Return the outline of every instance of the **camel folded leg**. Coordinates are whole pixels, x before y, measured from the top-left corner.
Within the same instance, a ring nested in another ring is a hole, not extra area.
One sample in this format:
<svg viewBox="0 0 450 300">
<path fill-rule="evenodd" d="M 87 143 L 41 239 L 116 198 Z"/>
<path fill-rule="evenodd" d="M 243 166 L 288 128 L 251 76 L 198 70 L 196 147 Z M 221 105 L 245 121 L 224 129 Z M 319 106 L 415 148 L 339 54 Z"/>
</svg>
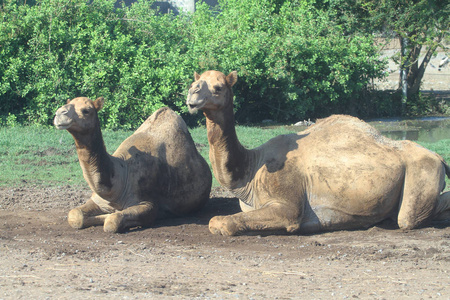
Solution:
<svg viewBox="0 0 450 300">
<path fill-rule="evenodd" d="M 211 219 L 209 223 L 209 228 L 211 233 L 215 234 L 230 235 L 234 235 L 249 231 L 285 230 L 291 233 L 298 231 L 300 228 L 300 220 L 301 213 L 298 208 L 283 204 L 272 204 L 272 205 L 248 212 L 243 212 L 228 216 L 216 216 Z"/>
<path fill-rule="evenodd" d="M 147 227 L 154 223 L 157 215 L 157 207 L 153 203 L 147 202 L 141 202 L 140 204 L 133 206 L 127 208 L 123 210 L 115 212 L 107 216 L 104 222 L 104 231 L 106 232 L 117 233 L 129 228 L 139 226 L 143 226 Z"/>
<path fill-rule="evenodd" d="M 105 218 L 110 214 L 105 214 L 95 202 L 90 198 L 85 204 L 71 210 L 68 215 L 68 222 L 70 226 L 76 229 L 80 229 L 88 227 L 93 226 L 103 225 Z"/>
</svg>

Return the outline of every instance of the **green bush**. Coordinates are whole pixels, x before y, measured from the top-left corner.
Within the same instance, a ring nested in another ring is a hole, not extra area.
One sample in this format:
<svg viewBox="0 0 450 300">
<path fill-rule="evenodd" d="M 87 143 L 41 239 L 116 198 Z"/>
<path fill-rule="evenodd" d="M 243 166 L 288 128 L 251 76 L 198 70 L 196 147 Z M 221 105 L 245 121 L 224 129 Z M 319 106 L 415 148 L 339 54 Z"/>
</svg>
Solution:
<svg viewBox="0 0 450 300">
<path fill-rule="evenodd" d="M 17 115 L 22 122 L 28 123 L 49 124 L 56 109 L 69 99 L 78 96 L 88 96 L 92 99 L 102 95 L 108 100 L 105 108 L 100 117 L 106 127 L 137 127 L 147 116 L 160 107 L 168 105 L 175 109 L 183 107 L 186 76 L 183 66 L 183 48 L 177 45 L 183 40 L 186 19 L 167 15 L 157 15 L 150 2 L 141 1 L 128 8 L 114 9 L 114 0 L 100 0 L 90 3 L 83 0 L 68 1 L 50 0 L 37 1 L 36 6 L 17 5 L 12 1 L 6 1 L 1 10 L 0 37 L 0 76 L 1 80 L 0 93 L 0 108 L 2 113 L 11 113 Z"/>
<path fill-rule="evenodd" d="M 286 1 L 280 6 L 279 1 L 269 1 L 251 0 L 247 1 L 231 0 L 219 1 L 222 11 L 212 13 L 206 5 L 200 6 L 195 15 L 193 26 L 193 57 L 200 57 L 199 65 L 204 69 L 237 70 L 241 78 L 235 90 L 236 102 L 238 106 L 237 119 L 244 121 L 255 121 L 268 118 L 280 121 L 290 121 L 310 117 L 325 116 L 331 113 L 342 113 L 357 105 L 359 96 L 366 88 L 371 79 L 382 76 L 383 65 L 378 60 L 372 36 L 344 35 L 344 29 L 334 23 L 327 13 L 319 11 L 305 1 Z"/>
<path fill-rule="evenodd" d="M 184 105 L 187 90 L 195 70 L 199 73 L 208 69 L 216 69 L 226 73 L 237 69 L 240 78 L 234 89 L 236 97 L 237 119 L 242 122 L 255 122 L 268 118 L 280 121 L 291 121 L 322 116 L 337 112 L 345 112 L 356 106 L 370 79 L 380 77 L 383 65 L 379 62 L 370 36 L 347 35 L 342 28 L 334 23 L 328 13 L 318 11 L 305 1 L 235 0 L 219 0 L 220 9 L 212 9 L 204 3 L 197 3 L 197 10 L 194 15 L 160 14 L 152 8 L 151 1 L 139 1 L 128 7 L 114 8 L 115 0 L 75 0 L 71 1 L 53 0 L 39 0 L 33 6 L 21 4 L 13 0 L 4 0 L 0 10 L 0 116 L 3 124 L 13 121 L 25 124 L 51 124 L 55 110 L 69 99 L 77 96 L 104 97 L 108 100 L 100 116 L 103 125 L 108 128 L 135 128 L 149 115 L 161 106 L 169 106 L 183 114 L 188 123 L 196 122 L 199 116 L 188 116 Z"/>
</svg>

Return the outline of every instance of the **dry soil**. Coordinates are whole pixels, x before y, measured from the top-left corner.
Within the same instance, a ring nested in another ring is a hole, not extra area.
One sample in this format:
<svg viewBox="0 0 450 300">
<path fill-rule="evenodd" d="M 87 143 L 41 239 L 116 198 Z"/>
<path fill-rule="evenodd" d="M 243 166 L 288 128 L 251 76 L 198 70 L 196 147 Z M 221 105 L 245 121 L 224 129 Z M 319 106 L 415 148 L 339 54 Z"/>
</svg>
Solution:
<svg viewBox="0 0 450 300">
<path fill-rule="evenodd" d="M 393 222 L 388 221 L 366 230 L 333 232 L 311 235 L 260 235 L 225 237 L 210 234 L 207 225 L 211 216 L 235 213 L 239 210 L 238 201 L 220 187 L 213 190 L 211 199 L 202 211 L 188 217 L 160 220 L 154 228 L 136 228 L 124 234 L 107 234 L 99 226 L 77 231 L 69 227 L 66 216 L 69 209 L 83 203 L 91 193 L 87 188 L 76 189 L 71 186 L 60 188 L 26 186 L 14 188 L 0 188 L 0 299 L 166 299 L 175 297 L 179 299 L 426 299 L 450 299 L 450 223 L 433 223 L 424 228 L 408 231 L 399 230 Z"/>
</svg>

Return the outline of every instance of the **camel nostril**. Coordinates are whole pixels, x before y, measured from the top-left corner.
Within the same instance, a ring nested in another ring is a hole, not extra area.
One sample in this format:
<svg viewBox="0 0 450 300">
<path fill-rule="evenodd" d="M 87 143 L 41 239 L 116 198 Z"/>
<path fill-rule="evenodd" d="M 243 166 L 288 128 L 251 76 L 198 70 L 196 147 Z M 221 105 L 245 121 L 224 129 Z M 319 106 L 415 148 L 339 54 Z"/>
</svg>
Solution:
<svg viewBox="0 0 450 300">
<path fill-rule="evenodd" d="M 56 111 L 56 115 L 67 115 L 69 111 L 67 111 L 69 110 L 65 108 L 61 108 Z"/>
</svg>

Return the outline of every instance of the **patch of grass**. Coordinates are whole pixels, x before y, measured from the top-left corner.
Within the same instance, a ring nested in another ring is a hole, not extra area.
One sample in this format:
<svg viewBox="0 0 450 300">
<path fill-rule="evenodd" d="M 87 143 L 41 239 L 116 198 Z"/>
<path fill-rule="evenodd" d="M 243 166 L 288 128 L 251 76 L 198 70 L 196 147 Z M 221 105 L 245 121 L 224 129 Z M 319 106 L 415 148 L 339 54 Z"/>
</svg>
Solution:
<svg viewBox="0 0 450 300">
<path fill-rule="evenodd" d="M 37 184 L 57 186 L 66 185 L 87 185 L 83 177 L 72 136 L 66 131 L 62 131 L 49 127 L 30 127 L 16 126 L 14 127 L 0 127 L 0 185 L 13 186 L 24 184 Z M 237 126 L 236 130 L 241 143 L 248 149 L 257 147 L 272 138 L 281 134 L 288 134 L 295 131 L 282 127 L 268 129 L 256 127 Z M 103 135 L 108 152 L 113 153 L 117 148 L 134 131 L 124 130 L 104 130 Z M 191 134 L 201 155 L 209 162 L 209 147 L 205 127 L 190 128 Z M 419 143 L 425 147 L 443 156 L 446 161 L 450 162 L 450 140 L 441 140 L 435 143 Z M 213 186 L 219 186 L 214 179 Z M 450 187 L 450 182 L 447 178 L 447 186 Z"/>
<path fill-rule="evenodd" d="M 75 185 L 87 185 L 83 178 L 72 136 L 66 131 L 60 131 L 54 128 L 42 127 L 30 127 L 16 126 L 14 127 L 0 127 L 0 170 L 0 185 L 36 184 L 53 185 L 62 185 L 66 184 Z M 130 133 L 125 131 L 116 132 L 110 131 L 105 133 L 105 143 L 108 150 L 112 153 L 118 146 Z"/>
<path fill-rule="evenodd" d="M 450 164 L 450 139 L 446 139 L 444 140 L 440 140 L 434 143 L 431 143 L 419 142 L 419 144 L 428 149 L 435 152 L 442 156 L 447 163 Z M 446 179 L 446 186 L 445 190 L 450 190 L 450 180 L 447 176 Z"/>
<path fill-rule="evenodd" d="M 237 126 L 236 129 L 237 135 L 242 145 L 248 149 L 255 148 L 266 142 L 270 139 L 276 136 L 283 134 L 287 134 L 295 132 L 294 130 L 287 129 L 284 127 L 279 127 L 271 129 L 265 129 L 257 127 Z M 199 150 L 203 157 L 207 158 L 209 151 L 209 146 L 207 138 L 207 132 L 205 126 L 201 127 L 191 128 L 190 132 Z"/>
<path fill-rule="evenodd" d="M 419 144 L 428 149 L 437 153 L 442 156 L 445 160 L 446 162 L 450 164 L 450 142 L 449 138 L 444 140 L 440 140 L 434 143 L 419 142 Z"/>
<path fill-rule="evenodd" d="M 79 184 L 80 180 L 76 180 L 75 170 L 77 158 L 73 145 L 62 142 L 63 135 L 47 128 L 35 127 L 26 127 L 17 126 L 9 128 L 0 127 L 0 168 L 2 171 L 0 174 L 0 184 L 5 185 L 15 185 L 23 183 L 43 183 L 50 184 L 64 182 L 71 183 L 75 181 Z"/>
<path fill-rule="evenodd" d="M 279 127 L 271 129 L 265 129 L 257 127 L 237 126 L 236 129 L 237 135 L 242 145 L 248 149 L 252 149 L 258 147 L 272 138 L 282 134 L 287 134 L 295 132 L 295 131 L 288 129 L 284 127 Z M 205 158 L 211 169 L 211 164 L 209 158 L 209 143 L 208 143 L 206 127 L 202 126 L 200 127 L 191 128 L 190 132 L 199 152 Z M 213 176 L 213 187 L 219 186 L 219 184 Z"/>
</svg>

